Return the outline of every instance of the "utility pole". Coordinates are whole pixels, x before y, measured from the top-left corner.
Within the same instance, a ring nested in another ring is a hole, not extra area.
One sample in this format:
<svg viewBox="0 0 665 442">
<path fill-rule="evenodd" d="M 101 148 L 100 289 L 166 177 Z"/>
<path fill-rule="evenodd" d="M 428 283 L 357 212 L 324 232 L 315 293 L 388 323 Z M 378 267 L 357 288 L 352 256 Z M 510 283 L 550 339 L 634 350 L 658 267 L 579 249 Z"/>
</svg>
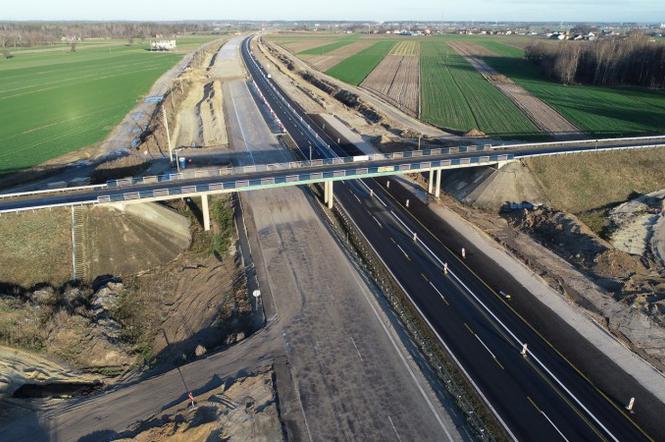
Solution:
<svg viewBox="0 0 665 442">
<path fill-rule="evenodd" d="M 162 106 L 162 111 L 163 123 L 165 128 L 168 146 L 169 152 L 169 156 L 170 162 L 173 162 L 173 154 L 172 145 L 170 137 L 169 128 L 166 113 L 164 106 Z"/>
</svg>

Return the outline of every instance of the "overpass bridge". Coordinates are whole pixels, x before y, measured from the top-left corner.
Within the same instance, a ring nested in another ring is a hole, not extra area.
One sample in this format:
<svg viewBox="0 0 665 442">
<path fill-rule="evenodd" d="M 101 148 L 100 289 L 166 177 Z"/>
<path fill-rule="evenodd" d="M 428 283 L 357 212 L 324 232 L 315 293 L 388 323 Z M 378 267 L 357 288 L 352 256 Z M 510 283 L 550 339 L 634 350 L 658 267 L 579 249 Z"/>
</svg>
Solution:
<svg viewBox="0 0 665 442">
<path fill-rule="evenodd" d="M 329 158 L 290 162 L 209 169 L 194 169 L 181 172 L 156 176 L 143 176 L 110 181 L 100 185 L 47 189 L 28 192 L 0 194 L 0 214 L 67 206 L 124 203 L 138 203 L 160 201 L 189 197 L 202 197 L 205 210 L 208 195 L 319 183 L 324 183 L 325 199 L 330 207 L 333 202 L 333 182 L 347 180 L 417 173 L 429 173 L 429 192 L 438 198 L 440 192 L 441 177 L 443 170 L 494 165 L 500 167 L 509 162 L 530 157 L 616 150 L 640 149 L 665 147 L 665 136 L 615 139 L 504 145 L 500 146 L 478 145 L 427 149 L 390 153 Z M 209 226 L 208 212 L 204 210 L 205 227 Z"/>
</svg>

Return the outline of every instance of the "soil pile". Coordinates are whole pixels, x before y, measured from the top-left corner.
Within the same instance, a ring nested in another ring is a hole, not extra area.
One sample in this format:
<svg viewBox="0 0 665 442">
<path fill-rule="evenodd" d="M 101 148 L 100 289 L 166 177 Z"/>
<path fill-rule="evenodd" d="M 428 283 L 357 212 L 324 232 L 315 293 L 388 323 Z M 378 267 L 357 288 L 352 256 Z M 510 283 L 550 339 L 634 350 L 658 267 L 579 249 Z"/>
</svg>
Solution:
<svg viewBox="0 0 665 442">
<path fill-rule="evenodd" d="M 28 384 L 34 385 L 73 384 L 87 385 L 94 384 L 100 381 L 100 377 L 92 374 L 81 373 L 61 363 L 43 357 L 36 354 L 7 347 L 0 346 L 0 397 L 9 397 L 22 386 Z"/>
<path fill-rule="evenodd" d="M 119 439 L 119 441 L 131 441 L 142 442 L 165 441 L 178 442 L 212 440 L 237 441 L 279 441 L 284 440 L 280 422 L 276 395 L 271 369 L 267 368 L 255 373 L 225 380 L 223 385 L 194 397 L 196 406 L 192 408 L 190 400 L 186 400 L 162 411 L 152 419 L 145 422 L 129 439 Z"/>
<path fill-rule="evenodd" d="M 610 330 L 622 337 L 638 351 L 661 367 L 665 367 L 665 280 L 659 265 L 648 259 L 630 254 L 614 247 L 608 242 L 600 238 L 573 215 L 546 208 L 542 208 L 532 211 L 516 211 L 505 215 L 511 226 L 527 234 L 554 252 L 588 277 L 600 290 L 590 287 L 579 291 L 570 286 L 577 301 L 594 313 L 600 315 Z M 558 277 L 563 277 L 565 269 L 558 273 L 554 267 L 545 263 L 530 262 L 532 267 L 546 266 L 546 273 L 553 272 Z M 570 280 L 563 285 L 571 285 Z"/>
</svg>

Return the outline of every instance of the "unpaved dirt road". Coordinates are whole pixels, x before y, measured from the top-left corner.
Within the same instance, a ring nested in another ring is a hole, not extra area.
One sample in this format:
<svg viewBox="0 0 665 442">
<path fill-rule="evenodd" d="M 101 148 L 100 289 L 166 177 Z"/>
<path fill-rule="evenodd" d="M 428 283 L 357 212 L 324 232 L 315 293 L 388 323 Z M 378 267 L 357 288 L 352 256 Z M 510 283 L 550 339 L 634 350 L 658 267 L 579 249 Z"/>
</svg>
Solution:
<svg viewBox="0 0 665 442">
<path fill-rule="evenodd" d="M 480 73 L 492 84 L 517 105 L 534 124 L 543 131 L 559 137 L 568 137 L 580 135 L 581 131 L 550 106 L 534 96 L 508 78 L 497 72 L 479 57 L 488 53 L 489 51 L 472 43 L 464 42 L 452 42 L 448 45 L 461 55 Z"/>
</svg>

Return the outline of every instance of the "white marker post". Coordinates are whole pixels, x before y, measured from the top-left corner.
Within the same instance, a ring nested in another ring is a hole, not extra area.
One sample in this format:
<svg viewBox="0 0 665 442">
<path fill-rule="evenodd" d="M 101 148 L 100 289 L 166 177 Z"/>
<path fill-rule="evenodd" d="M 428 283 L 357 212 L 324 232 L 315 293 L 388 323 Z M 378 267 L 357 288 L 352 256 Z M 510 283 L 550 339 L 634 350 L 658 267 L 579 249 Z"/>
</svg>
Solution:
<svg viewBox="0 0 665 442">
<path fill-rule="evenodd" d="M 522 347 L 521 354 L 522 356 L 526 357 L 527 355 L 527 345 L 525 342 Z"/>
<path fill-rule="evenodd" d="M 370 189 L 370 197 L 373 197 L 374 195 L 374 193 L 372 189 Z"/>
<path fill-rule="evenodd" d="M 632 414 L 633 413 L 633 409 L 635 401 L 635 398 L 633 397 L 632 396 L 627 406 L 625 407 L 627 411 L 628 411 Z"/>
<path fill-rule="evenodd" d="M 192 392 L 189 392 L 188 395 L 189 400 L 190 398 L 191 403 L 191 407 L 194 408 L 196 407 L 196 405 Z"/>
<path fill-rule="evenodd" d="M 390 182 L 388 179 L 386 182 L 386 188 L 390 188 Z"/>
<path fill-rule="evenodd" d="M 405 203 L 405 207 L 408 208 L 409 206 L 409 199 L 407 199 Z"/>
<path fill-rule="evenodd" d="M 447 275 L 448 275 L 448 263 L 444 263 L 444 274 Z"/>
<path fill-rule="evenodd" d="M 462 258 L 466 258 L 466 253 L 465 248 L 462 248 L 461 250 L 461 254 Z"/>
<path fill-rule="evenodd" d="M 413 241 L 416 242 L 417 242 L 417 233 L 414 232 L 413 237 Z"/>
</svg>

